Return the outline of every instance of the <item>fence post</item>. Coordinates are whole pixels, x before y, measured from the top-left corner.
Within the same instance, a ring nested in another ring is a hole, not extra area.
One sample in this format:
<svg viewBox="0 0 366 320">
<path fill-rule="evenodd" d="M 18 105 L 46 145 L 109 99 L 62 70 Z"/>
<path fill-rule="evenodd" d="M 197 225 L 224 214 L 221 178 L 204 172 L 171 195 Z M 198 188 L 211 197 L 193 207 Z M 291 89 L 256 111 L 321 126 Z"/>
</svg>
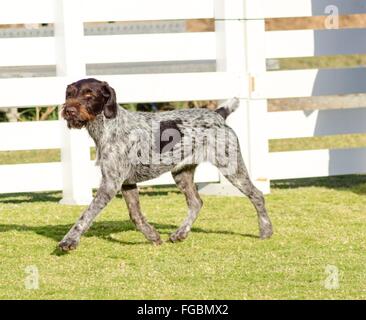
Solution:
<svg viewBox="0 0 366 320">
<path fill-rule="evenodd" d="M 56 0 L 55 23 L 56 61 L 57 76 L 65 78 L 65 83 L 70 83 L 86 76 L 86 68 L 83 55 L 83 42 L 84 30 L 82 16 L 82 1 L 66 0 Z M 69 130 L 66 125 L 65 121 L 60 118 L 62 140 L 61 155 L 63 182 L 63 197 L 61 201 L 62 204 L 73 204 L 82 205 L 90 203 L 92 196 L 90 178 L 90 151 L 88 138 L 85 130 Z"/>
<path fill-rule="evenodd" d="M 238 75 L 239 87 L 238 97 L 240 98 L 240 105 L 237 111 L 227 119 L 228 125 L 232 127 L 238 136 L 243 157 L 252 179 L 255 185 L 265 193 L 269 193 L 269 182 L 264 168 L 267 164 L 268 146 L 267 135 L 265 130 L 266 108 L 266 100 L 258 101 L 251 100 L 248 83 L 252 71 L 260 72 L 265 71 L 265 60 L 262 61 L 262 51 L 257 58 L 254 54 L 258 46 L 264 46 L 263 38 L 257 39 L 257 34 L 248 34 L 255 31 L 248 23 L 245 19 L 246 15 L 246 0 L 215 0 L 215 24 L 217 47 L 217 71 L 234 73 Z M 234 187 L 221 175 L 219 184 L 210 184 L 200 188 L 200 192 L 206 194 L 237 195 L 243 195 Z M 264 20 L 259 23 L 264 25 Z M 260 41 L 257 46 L 255 41 Z"/>
<path fill-rule="evenodd" d="M 263 0 L 244 0 L 245 4 L 245 27 L 247 72 L 250 78 L 250 96 L 248 102 L 248 127 L 249 137 L 248 137 L 250 164 L 250 171 L 253 181 L 258 188 L 266 194 L 270 192 L 269 167 L 268 128 L 268 120 L 267 99 L 254 99 L 253 94 L 256 90 L 256 76 L 266 72 L 265 39 L 265 30 L 264 7 L 265 4 Z"/>
</svg>

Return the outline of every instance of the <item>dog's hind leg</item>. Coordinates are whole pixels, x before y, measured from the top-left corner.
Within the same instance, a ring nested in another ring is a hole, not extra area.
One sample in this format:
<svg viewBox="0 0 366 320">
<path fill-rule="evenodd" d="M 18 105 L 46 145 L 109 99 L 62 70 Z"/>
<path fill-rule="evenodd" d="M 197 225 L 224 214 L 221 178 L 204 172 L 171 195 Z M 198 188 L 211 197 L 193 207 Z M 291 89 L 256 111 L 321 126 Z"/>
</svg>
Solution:
<svg viewBox="0 0 366 320">
<path fill-rule="evenodd" d="M 131 185 L 123 185 L 121 190 L 127 206 L 131 220 L 135 225 L 138 230 L 142 232 L 147 239 L 157 245 L 163 244 L 159 234 L 153 226 L 149 224 L 144 216 L 141 211 L 139 200 L 139 193 L 136 184 Z"/>
<path fill-rule="evenodd" d="M 173 177 L 178 187 L 185 196 L 188 208 L 188 215 L 183 223 L 176 232 L 170 235 L 170 241 L 174 242 L 184 240 L 188 235 L 194 222 L 196 219 L 200 210 L 202 207 L 203 203 L 199 195 L 195 184 L 194 183 L 194 174 L 196 166 L 192 165 L 179 170 L 178 172 L 172 172 Z"/>
<path fill-rule="evenodd" d="M 272 224 L 266 210 L 264 197 L 261 191 L 256 188 L 252 182 L 250 178 L 239 149 L 237 152 L 237 163 L 236 167 L 233 173 L 231 168 L 230 173 L 228 173 L 225 167 L 220 169 L 222 173 L 226 178 L 228 180 L 244 194 L 248 197 L 254 206 L 257 212 L 260 234 L 261 239 L 266 239 L 271 237 L 273 233 Z"/>
</svg>

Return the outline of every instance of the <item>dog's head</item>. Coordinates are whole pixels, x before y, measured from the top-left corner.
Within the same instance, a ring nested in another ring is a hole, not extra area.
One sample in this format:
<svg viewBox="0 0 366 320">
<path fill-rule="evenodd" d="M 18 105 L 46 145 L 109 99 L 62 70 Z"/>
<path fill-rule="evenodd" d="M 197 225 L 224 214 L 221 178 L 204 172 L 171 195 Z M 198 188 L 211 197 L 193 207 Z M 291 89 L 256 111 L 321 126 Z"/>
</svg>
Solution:
<svg viewBox="0 0 366 320">
<path fill-rule="evenodd" d="M 88 79 L 83 79 L 68 85 L 66 92 L 66 100 L 61 112 L 62 117 L 66 120 L 69 128 L 75 128 L 79 129 L 85 126 L 89 121 L 94 121 L 97 115 L 103 113 L 106 118 L 110 119 L 116 117 L 117 111 L 116 95 L 114 89 L 109 86 L 107 82 L 103 82 L 95 79 L 90 78 Z"/>
</svg>

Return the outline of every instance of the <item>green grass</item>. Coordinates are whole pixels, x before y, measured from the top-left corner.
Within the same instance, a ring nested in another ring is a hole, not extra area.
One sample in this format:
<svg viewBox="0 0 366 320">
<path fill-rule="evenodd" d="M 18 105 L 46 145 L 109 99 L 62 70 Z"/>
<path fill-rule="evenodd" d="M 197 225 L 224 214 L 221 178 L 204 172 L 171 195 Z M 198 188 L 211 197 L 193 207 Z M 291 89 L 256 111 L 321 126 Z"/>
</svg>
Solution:
<svg viewBox="0 0 366 320">
<path fill-rule="evenodd" d="M 294 58 L 289 58 L 279 59 L 280 65 L 281 70 L 306 69 L 313 68 L 311 69 L 322 68 L 338 68 L 361 67 L 365 66 L 366 62 L 366 55 L 347 55 L 325 56 L 310 57 Z"/>
<path fill-rule="evenodd" d="M 0 165 L 7 164 L 25 164 L 36 163 L 61 162 L 61 153 L 60 149 L 47 149 L 45 150 L 33 150 L 11 151 L 4 151 L 0 152 Z M 90 153 L 91 159 L 95 159 L 96 155 L 95 149 L 94 147 L 90 149 Z"/>
<path fill-rule="evenodd" d="M 61 159 L 61 154 L 59 149 L 48 149 L 46 150 L 35 150 L 13 151 L 4 151 L 0 152 L 0 164 L 20 164 L 25 163 L 23 164 L 34 163 L 55 162 L 59 162 Z"/>
<path fill-rule="evenodd" d="M 204 207 L 188 239 L 178 244 L 165 243 L 159 247 L 155 247 L 146 242 L 142 234 L 135 229 L 129 220 L 124 202 L 118 197 L 110 204 L 82 240 L 80 247 L 70 254 L 60 255 L 54 248 L 84 208 L 59 205 L 60 193 L 0 195 L 0 299 L 231 299 L 366 299 L 366 245 L 365 238 L 366 176 L 351 176 L 334 178 L 297 180 L 273 183 L 272 194 L 266 197 L 268 208 L 275 227 L 275 237 L 266 241 L 259 240 L 255 212 L 246 198 L 204 196 Z M 144 189 L 141 198 L 143 208 L 149 219 L 161 233 L 165 240 L 177 227 L 186 215 L 186 208 L 183 196 L 173 188 Z M 340 271 L 340 288 L 335 290 L 325 289 L 324 282 L 327 276 L 324 269 L 329 265 L 335 265 Z M 36 266 L 39 271 L 40 286 L 38 290 L 26 290 L 24 284 L 27 266 Z"/>
<path fill-rule="evenodd" d="M 357 148 L 366 147 L 366 134 L 349 134 L 347 135 L 343 135 L 325 136 L 306 138 L 298 138 L 286 139 L 270 140 L 269 144 L 269 148 L 270 152 L 293 151 L 306 150 L 329 149 L 340 149 Z"/>
</svg>

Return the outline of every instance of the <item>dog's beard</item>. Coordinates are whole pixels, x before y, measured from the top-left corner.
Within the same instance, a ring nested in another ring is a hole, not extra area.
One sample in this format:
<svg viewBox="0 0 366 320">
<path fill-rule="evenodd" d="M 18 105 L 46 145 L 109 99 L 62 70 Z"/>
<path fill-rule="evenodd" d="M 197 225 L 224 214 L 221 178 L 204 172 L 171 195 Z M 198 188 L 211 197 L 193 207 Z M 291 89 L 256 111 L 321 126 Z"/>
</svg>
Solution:
<svg viewBox="0 0 366 320">
<path fill-rule="evenodd" d="M 86 124 L 86 121 L 75 119 L 69 119 L 71 120 L 67 120 L 67 125 L 69 129 L 79 129 L 83 128 Z"/>
</svg>

